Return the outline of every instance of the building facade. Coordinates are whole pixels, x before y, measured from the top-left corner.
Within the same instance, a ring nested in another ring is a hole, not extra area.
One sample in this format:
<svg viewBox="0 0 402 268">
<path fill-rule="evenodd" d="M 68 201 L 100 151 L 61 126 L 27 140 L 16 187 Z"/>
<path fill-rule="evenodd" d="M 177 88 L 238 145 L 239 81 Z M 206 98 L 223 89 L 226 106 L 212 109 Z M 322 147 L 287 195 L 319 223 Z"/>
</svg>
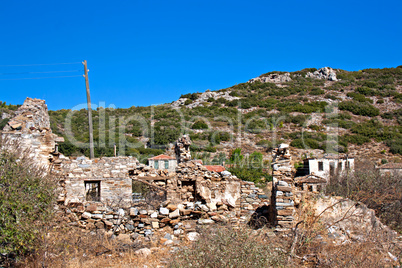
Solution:
<svg viewBox="0 0 402 268">
<path fill-rule="evenodd" d="M 354 170 L 354 158 L 350 158 L 346 156 L 344 157 L 339 157 L 335 156 L 331 157 L 327 157 L 317 158 L 309 158 L 304 160 L 304 168 L 307 174 L 311 174 L 327 179 L 327 180 L 332 176 L 346 173 Z"/>
<path fill-rule="evenodd" d="M 170 172 L 174 172 L 177 166 L 177 161 L 176 157 L 175 157 L 162 154 L 148 159 L 149 166 L 155 169 L 160 170 L 167 170 Z"/>
</svg>

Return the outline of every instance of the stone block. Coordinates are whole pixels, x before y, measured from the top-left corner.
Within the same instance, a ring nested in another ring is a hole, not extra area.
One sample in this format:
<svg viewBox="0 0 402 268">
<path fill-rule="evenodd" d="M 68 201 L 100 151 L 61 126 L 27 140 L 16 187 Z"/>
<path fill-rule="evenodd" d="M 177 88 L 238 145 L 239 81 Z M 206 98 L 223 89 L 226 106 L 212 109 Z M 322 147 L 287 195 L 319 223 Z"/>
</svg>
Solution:
<svg viewBox="0 0 402 268">
<path fill-rule="evenodd" d="M 167 208 L 163 208 L 162 206 L 159 210 L 160 214 L 165 215 L 169 215 L 169 209 Z"/>
<path fill-rule="evenodd" d="M 180 216 L 180 212 L 179 209 L 174 210 L 173 212 L 169 213 L 169 218 L 172 219 L 176 218 Z"/>
<path fill-rule="evenodd" d="M 278 186 L 277 189 L 278 191 L 287 192 L 291 192 L 292 190 L 292 188 L 287 186 Z"/>
</svg>

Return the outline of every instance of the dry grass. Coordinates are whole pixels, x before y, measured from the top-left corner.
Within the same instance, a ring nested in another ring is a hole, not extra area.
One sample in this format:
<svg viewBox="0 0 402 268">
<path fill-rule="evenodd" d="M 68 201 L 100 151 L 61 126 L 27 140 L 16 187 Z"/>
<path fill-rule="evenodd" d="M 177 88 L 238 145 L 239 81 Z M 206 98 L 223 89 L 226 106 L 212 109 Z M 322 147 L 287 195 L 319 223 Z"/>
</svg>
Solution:
<svg viewBox="0 0 402 268">
<path fill-rule="evenodd" d="M 347 241 L 335 240 L 329 237 L 329 233 L 326 227 L 327 223 L 323 221 L 316 214 L 312 206 L 311 200 L 305 202 L 298 213 L 300 215 L 297 228 L 295 229 L 289 254 L 289 265 L 305 266 L 311 267 L 393 267 L 396 265 L 401 265 L 402 249 L 401 244 L 392 236 L 388 230 L 377 229 L 368 233 L 363 234 L 360 241 L 354 241 L 352 238 Z M 398 261 L 391 260 L 389 253 L 398 258 Z"/>
<path fill-rule="evenodd" d="M 51 229 L 38 246 L 35 252 L 18 263 L 17 267 L 63 267 L 67 268 L 78 267 L 154 267 L 160 267 L 161 263 L 169 258 L 169 249 L 162 247 L 154 247 L 158 243 L 147 242 L 149 243 L 134 242 L 127 237 L 123 240 L 118 238 L 110 239 L 104 232 L 92 233 L 73 227 L 66 227 L 62 228 L 55 228 Z M 138 255 L 134 251 L 145 247 L 151 248 L 152 254 L 148 256 Z"/>
<path fill-rule="evenodd" d="M 284 246 L 277 238 L 267 236 L 268 229 L 256 231 L 245 226 L 238 228 L 226 225 L 221 226 L 214 225 L 199 229 L 201 234 L 199 240 L 192 244 L 190 247 L 184 248 L 175 255 L 169 265 L 170 268 L 187 267 L 209 267 L 213 268 L 224 267 L 284 267 L 286 263 L 286 258 Z"/>
</svg>

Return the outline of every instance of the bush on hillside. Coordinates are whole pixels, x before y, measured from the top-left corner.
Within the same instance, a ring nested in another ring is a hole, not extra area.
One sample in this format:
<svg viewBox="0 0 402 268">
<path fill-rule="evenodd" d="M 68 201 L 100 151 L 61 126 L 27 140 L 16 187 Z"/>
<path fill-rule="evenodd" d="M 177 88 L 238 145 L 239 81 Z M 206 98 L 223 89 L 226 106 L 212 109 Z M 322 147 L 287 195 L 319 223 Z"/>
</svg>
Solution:
<svg viewBox="0 0 402 268">
<path fill-rule="evenodd" d="M 208 124 L 202 120 L 199 120 L 197 121 L 193 124 L 191 128 L 194 129 L 208 129 Z"/>
<path fill-rule="evenodd" d="M 34 250 L 36 244 L 43 234 L 44 228 L 52 213 L 52 209 L 55 199 L 55 191 L 56 185 L 54 180 L 50 177 L 45 175 L 45 170 L 41 170 L 32 165 L 32 160 L 27 158 L 28 152 L 24 151 L 15 152 L 3 151 L 0 154 L 0 216 L 0 253 L 12 257 L 19 256 Z"/>
<path fill-rule="evenodd" d="M 368 103 L 363 103 L 351 101 L 344 101 L 339 103 L 339 109 L 349 111 L 356 115 L 359 115 L 372 117 L 377 116 L 381 113 L 378 111 L 380 110 Z"/>
</svg>

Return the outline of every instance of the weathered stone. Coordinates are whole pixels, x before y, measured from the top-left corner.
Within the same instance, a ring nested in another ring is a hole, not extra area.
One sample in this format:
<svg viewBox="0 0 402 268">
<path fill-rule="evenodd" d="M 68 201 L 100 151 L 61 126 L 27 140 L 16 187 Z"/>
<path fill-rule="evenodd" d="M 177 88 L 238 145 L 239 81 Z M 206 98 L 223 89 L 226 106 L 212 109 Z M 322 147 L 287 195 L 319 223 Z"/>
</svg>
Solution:
<svg viewBox="0 0 402 268">
<path fill-rule="evenodd" d="M 180 212 L 179 209 L 174 210 L 173 212 L 169 213 L 169 218 L 172 219 L 176 218 L 180 216 Z"/>
<path fill-rule="evenodd" d="M 203 225 L 210 224 L 214 223 L 214 221 L 210 219 L 199 219 L 198 222 L 198 224 Z"/>
<path fill-rule="evenodd" d="M 166 208 L 170 210 L 168 211 L 175 211 L 177 208 L 177 206 L 172 204 L 169 204 Z"/>
<path fill-rule="evenodd" d="M 159 210 L 160 214 L 165 215 L 169 215 L 169 209 L 161 207 Z"/>
<path fill-rule="evenodd" d="M 105 226 L 103 222 L 101 221 L 99 221 L 95 223 L 96 228 L 100 229 L 104 229 Z"/>
<path fill-rule="evenodd" d="M 159 228 L 159 222 L 152 222 L 152 228 L 157 229 Z"/>
<path fill-rule="evenodd" d="M 287 192 L 291 192 L 292 190 L 292 188 L 290 187 L 282 186 L 278 186 L 277 189 L 278 191 Z"/>
<path fill-rule="evenodd" d="M 88 212 L 84 212 L 81 216 L 81 218 L 86 219 L 88 219 L 92 217 L 92 214 Z"/>
</svg>

